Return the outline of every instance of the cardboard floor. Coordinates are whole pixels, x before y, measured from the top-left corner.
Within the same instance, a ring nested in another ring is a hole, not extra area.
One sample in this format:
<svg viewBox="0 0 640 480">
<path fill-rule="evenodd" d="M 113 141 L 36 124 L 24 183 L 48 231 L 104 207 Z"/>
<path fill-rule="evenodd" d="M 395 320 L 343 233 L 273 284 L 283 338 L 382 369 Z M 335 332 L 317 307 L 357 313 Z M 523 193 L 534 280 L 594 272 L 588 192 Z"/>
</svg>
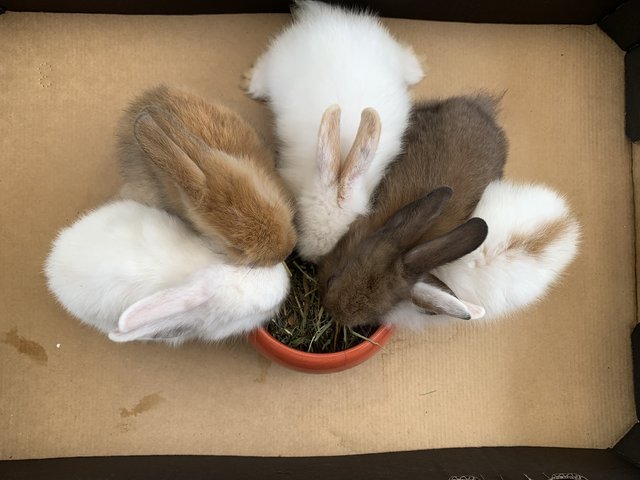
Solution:
<svg viewBox="0 0 640 480">
<path fill-rule="evenodd" d="M 267 39 L 289 20 L 287 15 L 158 17 L 6 13 L 0 17 L 0 305 L 0 458 L 21 458 L 87 455 L 164 454 L 316 455 L 489 445 L 609 447 L 634 423 L 629 333 L 636 321 L 632 147 L 623 132 L 623 52 L 595 26 L 496 26 L 397 20 L 387 21 L 392 31 L 424 57 L 432 72 L 414 91 L 415 98 L 434 98 L 482 88 L 505 94 L 501 119 L 510 140 L 508 178 L 544 182 L 566 193 L 585 229 L 582 252 L 561 283 L 541 304 L 507 320 L 489 324 L 452 325 L 416 333 L 400 332 L 381 354 L 356 369 L 324 377 L 291 372 L 262 358 L 242 339 L 223 345 L 191 344 L 178 349 L 149 344 L 115 344 L 66 315 L 47 292 L 41 268 L 53 236 L 85 210 L 101 204 L 119 188 L 114 145 L 115 122 L 128 101 L 146 87 L 162 82 L 185 86 L 209 98 L 222 97 L 271 137 L 269 109 L 243 96 L 239 86 L 241 76 L 265 46 Z"/>
</svg>

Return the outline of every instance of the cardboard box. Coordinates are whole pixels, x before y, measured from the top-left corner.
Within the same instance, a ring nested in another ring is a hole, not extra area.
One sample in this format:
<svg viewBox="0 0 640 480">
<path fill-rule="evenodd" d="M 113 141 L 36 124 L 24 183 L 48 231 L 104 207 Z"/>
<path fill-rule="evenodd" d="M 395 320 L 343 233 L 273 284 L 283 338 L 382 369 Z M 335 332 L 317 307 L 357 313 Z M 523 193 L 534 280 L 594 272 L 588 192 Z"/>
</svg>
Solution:
<svg viewBox="0 0 640 480">
<path fill-rule="evenodd" d="M 24 12 L 49 8 L 48 2 L 3 2 L 9 11 L 0 16 L 0 226 L 0 300 L 5 309 L 0 319 L 0 459 L 0 478 L 46 478 L 52 472 L 83 472 L 87 478 L 207 478 L 215 472 L 229 478 L 327 478 L 348 471 L 348 478 L 460 478 L 589 478 L 639 478 L 640 436 L 634 400 L 631 334 L 637 322 L 636 238 L 638 198 L 634 191 L 640 148 L 625 136 L 625 120 L 632 139 L 637 76 L 638 50 L 627 44 L 627 105 L 625 118 L 625 52 L 596 23 L 621 2 L 595 2 L 585 10 L 576 2 L 560 2 L 555 13 L 529 4 L 511 15 L 507 2 L 494 1 L 464 9 L 433 1 L 435 12 L 418 2 L 377 2 L 384 16 L 415 17 L 384 19 L 392 32 L 424 58 L 431 72 L 413 91 L 414 99 L 442 97 L 483 89 L 505 94 L 501 118 L 510 142 L 506 178 L 543 182 L 565 193 L 583 226 L 582 251 L 561 282 L 541 303 L 513 317 L 492 323 L 442 326 L 420 333 L 400 332 L 380 354 L 353 370 L 325 376 L 304 375 L 270 364 L 241 340 L 221 345 L 188 344 L 178 349 L 152 344 L 116 344 L 65 314 L 47 291 L 41 268 L 54 235 L 83 212 L 108 200 L 119 188 L 114 135 L 117 118 L 129 100 L 145 88 L 161 82 L 185 87 L 209 99 L 221 98 L 251 119 L 274 146 L 269 108 L 246 97 L 239 87 L 241 76 L 289 18 L 287 13 L 237 14 L 233 11 L 286 11 L 286 2 L 208 5 L 206 13 L 231 12 L 217 15 L 137 16 Z M 129 13 L 127 7 L 114 2 L 57 2 L 56 10 Z M 178 7 L 167 2 L 139 2 L 135 13 L 194 13 L 201 7 L 190 1 Z M 488 20 L 491 10 L 499 22 L 527 19 L 585 25 L 524 25 L 459 23 L 452 20 Z M 564 470 L 583 477 L 551 477 Z M 518 446 L 542 448 L 476 448 Z"/>
</svg>

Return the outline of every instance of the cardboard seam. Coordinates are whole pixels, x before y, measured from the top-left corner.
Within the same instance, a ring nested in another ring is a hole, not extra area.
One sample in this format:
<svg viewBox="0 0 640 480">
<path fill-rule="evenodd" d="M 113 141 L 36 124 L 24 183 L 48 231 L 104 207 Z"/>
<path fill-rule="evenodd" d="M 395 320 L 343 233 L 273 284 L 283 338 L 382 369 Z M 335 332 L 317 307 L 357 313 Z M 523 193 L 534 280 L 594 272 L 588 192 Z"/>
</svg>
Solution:
<svg viewBox="0 0 640 480">
<path fill-rule="evenodd" d="M 627 52 L 637 47 L 640 43 L 640 38 L 630 44 L 623 43 L 624 35 L 620 35 L 620 30 L 625 27 L 629 28 L 629 23 L 627 23 L 627 17 L 630 15 L 637 16 L 637 11 L 631 10 L 629 13 L 629 5 L 633 0 L 628 1 L 623 1 L 611 11 L 603 16 L 597 23 L 601 30 L 605 32 L 623 51 Z"/>
<path fill-rule="evenodd" d="M 627 432 L 610 450 L 620 458 L 631 465 L 636 467 L 640 467 L 640 462 L 636 452 L 638 435 L 637 432 L 640 427 L 640 423 L 636 422 Z"/>
</svg>

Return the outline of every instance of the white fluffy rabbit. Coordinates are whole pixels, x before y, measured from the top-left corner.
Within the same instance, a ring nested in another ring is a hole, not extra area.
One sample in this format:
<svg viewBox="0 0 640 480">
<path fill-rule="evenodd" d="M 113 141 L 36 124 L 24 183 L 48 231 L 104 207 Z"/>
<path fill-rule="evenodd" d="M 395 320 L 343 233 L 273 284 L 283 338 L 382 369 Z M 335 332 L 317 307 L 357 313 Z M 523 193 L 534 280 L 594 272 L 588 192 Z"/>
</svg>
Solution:
<svg viewBox="0 0 640 480">
<path fill-rule="evenodd" d="M 163 211 L 127 200 L 107 204 L 87 214 L 59 234 L 46 261 L 45 270 L 49 287 L 64 308 L 83 322 L 109 335 L 112 341 L 157 340 L 177 344 L 190 339 L 213 341 L 249 331 L 262 325 L 277 309 L 288 293 L 289 278 L 283 263 L 270 267 L 236 266 L 225 264 L 225 254 L 211 250 L 208 243 L 190 230 L 177 218 Z"/>
<path fill-rule="evenodd" d="M 371 194 L 378 184 L 387 166 L 401 150 L 402 137 L 409 121 L 410 103 L 408 87 L 420 81 L 424 74 L 420 64 L 410 47 L 399 44 L 375 16 L 313 1 L 297 1 L 293 12 L 294 22 L 275 38 L 247 75 L 247 92 L 254 98 L 268 100 L 275 114 L 276 134 L 281 144 L 278 169 L 296 197 L 299 240 L 298 250 L 305 259 L 314 260 L 330 251 L 354 219 L 368 211 Z"/>
<path fill-rule="evenodd" d="M 462 300 L 481 307 L 472 317 L 477 318 L 493 319 L 518 310 L 541 299 L 577 254 L 580 237 L 580 226 L 572 215 L 564 198 L 554 191 L 542 185 L 525 184 L 519 185 L 503 180 L 492 182 L 486 189 L 472 216 L 484 219 L 489 227 L 486 239 L 478 249 L 452 262 L 434 269 L 432 273 L 443 282 Z M 436 315 L 425 321 L 425 314 L 409 302 L 402 302 L 385 316 L 385 322 L 412 328 L 419 328 L 438 320 L 451 321 L 451 317 Z M 419 283 L 413 288 L 421 288 Z"/>
</svg>

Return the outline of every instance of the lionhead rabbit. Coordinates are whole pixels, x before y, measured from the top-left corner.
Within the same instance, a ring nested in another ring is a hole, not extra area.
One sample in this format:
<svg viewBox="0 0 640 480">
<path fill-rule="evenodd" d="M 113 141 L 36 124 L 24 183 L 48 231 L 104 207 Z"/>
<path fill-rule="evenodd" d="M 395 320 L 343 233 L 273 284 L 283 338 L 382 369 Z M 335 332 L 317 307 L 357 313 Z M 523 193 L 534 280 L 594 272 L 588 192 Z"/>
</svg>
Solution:
<svg viewBox="0 0 640 480">
<path fill-rule="evenodd" d="M 293 226 L 293 211 L 288 190 L 277 173 L 273 157 L 252 126 L 226 106 L 208 103 L 193 95 L 161 86 L 147 91 L 128 108 L 119 128 L 121 167 L 124 183 L 121 196 L 169 211 L 178 216 L 196 231 L 224 249 L 225 253 L 237 264 L 268 266 L 279 263 L 289 255 L 296 243 L 296 235 Z"/>
<path fill-rule="evenodd" d="M 247 91 L 252 97 L 269 101 L 275 116 L 276 133 L 281 143 L 278 169 L 292 190 L 297 201 L 298 251 L 305 259 L 314 260 L 330 251 L 354 219 L 368 211 L 371 195 L 384 173 L 387 166 L 401 150 L 402 136 L 407 126 L 410 112 L 409 86 L 418 82 L 425 75 L 411 48 L 399 44 L 375 16 L 318 2 L 298 1 L 293 11 L 294 22 L 276 37 L 248 74 Z"/>
<path fill-rule="evenodd" d="M 417 105 L 407 136 L 407 153 L 394 164 L 380 185 L 375 206 L 370 215 L 355 222 L 333 251 L 320 261 L 319 282 L 324 305 L 338 321 L 349 325 L 377 321 L 414 326 L 427 325 L 429 317 L 423 314 L 442 314 L 463 319 L 480 318 L 488 311 L 492 315 L 502 314 L 530 303 L 541 296 L 575 255 L 578 228 L 561 198 L 545 189 L 502 193 L 505 189 L 499 181 L 489 186 L 501 177 L 506 155 L 506 137 L 495 121 L 496 101 L 487 95 L 472 96 Z M 472 214 L 485 219 L 490 226 L 478 218 L 468 219 Z"/>
<path fill-rule="evenodd" d="M 262 325 L 277 309 L 288 293 L 289 277 L 283 264 L 267 267 L 255 267 L 228 265 L 224 254 L 212 251 L 206 241 L 186 227 L 180 220 L 166 212 L 127 200 L 110 203 L 87 214 L 59 234 L 44 265 L 49 287 L 66 310 L 85 323 L 109 335 L 113 341 L 158 340 L 176 344 L 192 339 L 211 341 L 246 332 Z"/>
</svg>

